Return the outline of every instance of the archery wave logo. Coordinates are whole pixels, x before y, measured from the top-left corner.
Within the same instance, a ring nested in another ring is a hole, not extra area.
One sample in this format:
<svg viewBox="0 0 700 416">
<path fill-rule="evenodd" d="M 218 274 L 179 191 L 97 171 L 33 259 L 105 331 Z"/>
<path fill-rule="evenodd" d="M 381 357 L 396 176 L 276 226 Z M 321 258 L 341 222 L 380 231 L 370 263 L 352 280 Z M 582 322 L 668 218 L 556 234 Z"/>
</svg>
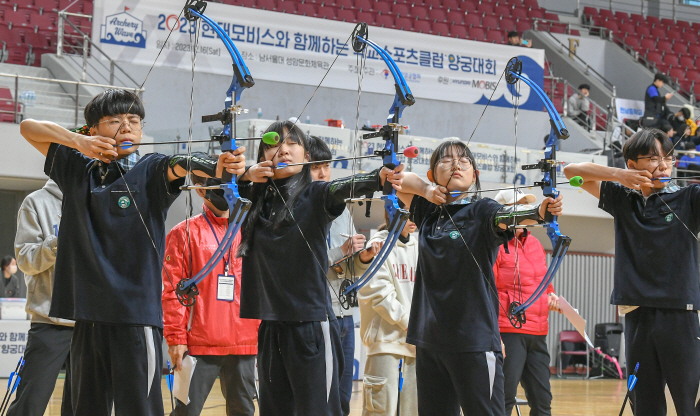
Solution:
<svg viewBox="0 0 700 416">
<path fill-rule="evenodd" d="M 543 104 L 539 97 L 529 88 L 519 81 L 520 87 L 520 94 L 517 93 L 517 89 L 513 88 L 513 85 L 507 85 L 507 91 L 499 97 L 492 100 L 490 105 L 502 107 L 513 108 L 513 104 L 511 100 L 511 94 L 520 99 L 519 108 L 529 110 L 542 111 Z M 525 75 L 541 87 L 544 81 L 544 68 L 531 58 L 523 55 L 516 57 L 523 62 L 522 74 Z M 486 105 L 489 100 L 490 92 L 489 95 L 484 94 L 475 104 Z M 502 84 L 506 83 L 504 76 L 497 90 L 501 91 L 503 88 Z M 523 100 L 525 90 L 529 91 L 524 101 Z"/>
<path fill-rule="evenodd" d="M 145 48 L 146 42 L 146 32 L 143 28 L 143 22 L 126 12 L 110 15 L 105 18 L 105 24 L 101 25 L 100 40 L 103 43 L 132 47 Z"/>
</svg>

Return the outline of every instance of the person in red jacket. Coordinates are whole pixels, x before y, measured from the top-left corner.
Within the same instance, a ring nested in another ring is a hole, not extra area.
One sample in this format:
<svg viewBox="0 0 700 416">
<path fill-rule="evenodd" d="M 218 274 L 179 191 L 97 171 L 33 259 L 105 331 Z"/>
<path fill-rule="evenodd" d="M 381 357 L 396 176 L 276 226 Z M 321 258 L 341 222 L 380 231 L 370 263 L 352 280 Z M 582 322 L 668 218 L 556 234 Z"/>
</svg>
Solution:
<svg viewBox="0 0 700 416">
<path fill-rule="evenodd" d="M 164 336 L 169 346 L 168 351 L 176 370 L 180 369 L 185 352 L 197 359 L 189 390 L 189 405 L 178 400 L 171 416 L 199 415 L 217 377 L 220 377 L 221 390 L 226 400 L 226 416 L 253 416 L 255 411 L 253 400 L 255 393 L 255 357 L 257 353 L 258 328 L 261 321 L 240 318 L 240 299 L 241 259 L 235 256 L 240 242 L 240 232 L 235 238 L 229 251 L 219 265 L 198 284 L 199 295 L 193 307 L 187 308 L 180 304 L 172 287 L 182 279 L 189 278 L 202 269 L 218 246 L 228 226 L 228 206 L 221 190 L 196 190 L 197 194 L 204 199 L 203 213 L 175 226 L 167 236 L 163 277 L 163 306 Z M 214 185 L 220 183 L 218 179 L 205 179 L 192 175 L 194 184 Z M 218 290 L 222 284 L 234 290 Z"/>
<path fill-rule="evenodd" d="M 548 315 L 551 310 L 559 311 L 558 299 L 551 283 L 546 290 L 546 296 L 541 296 L 527 311 L 525 324 L 519 329 L 514 328 L 502 310 L 499 313 L 499 326 L 502 342 L 505 347 L 505 357 L 503 366 L 505 401 L 505 415 L 510 416 L 514 406 L 518 383 L 522 383 L 531 410 L 530 415 L 535 416 L 551 415 L 550 368 L 549 370 L 550 357 L 547 349 L 546 338 L 548 331 Z M 546 256 L 543 246 L 536 238 L 522 228 L 516 230 L 516 237 L 508 242 L 507 252 L 504 246 L 500 247 L 494 271 L 497 290 L 502 305 L 510 305 L 512 301 L 522 302 L 531 296 L 547 272 Z M 516 190 L 502 190 L 495 197 L 496 202 L 506 205 L 513 205 L 517 197 L 518 205 L 535 203 L 535 196 Z"/>
</svg>

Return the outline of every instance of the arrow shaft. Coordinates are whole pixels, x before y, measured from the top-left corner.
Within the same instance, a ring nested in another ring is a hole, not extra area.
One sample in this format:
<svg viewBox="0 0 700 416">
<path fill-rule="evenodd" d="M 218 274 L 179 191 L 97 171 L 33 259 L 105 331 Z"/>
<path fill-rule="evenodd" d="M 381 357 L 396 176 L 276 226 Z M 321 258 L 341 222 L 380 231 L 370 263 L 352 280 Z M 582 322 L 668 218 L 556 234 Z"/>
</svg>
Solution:
<svg viewBox="0 0 700 416">
<path fill-rule="evenodd" d="M 278 164 L 276 168 L 278 169 L 288 167 L 295 166 L 312 165 L 325 163 L 329 163 L 339 161 L 353 160 L 383 157 L 380 155 L 367 155 L 369 156 L 350 157 L 346 158 L 342 158 L 322 160 L 317 161 L 303 162 L 288 164 Z"/>
<path fill-rule="evenodd" d="M 212 139 L 208 140 L 203 140 L 181 141 L 168 141 L 162 142 L 142 143 L 120 144 L 113 147 L 128 147 L 146 145 L 165 145 L 178 144 L 201 143 L 206 143 L 217 142 L 217 139 Z M 262 140 L 262 137 L 256 137 L 252 138 L 236 138 L 235 141 L 243 141 Z"/>
</svg>

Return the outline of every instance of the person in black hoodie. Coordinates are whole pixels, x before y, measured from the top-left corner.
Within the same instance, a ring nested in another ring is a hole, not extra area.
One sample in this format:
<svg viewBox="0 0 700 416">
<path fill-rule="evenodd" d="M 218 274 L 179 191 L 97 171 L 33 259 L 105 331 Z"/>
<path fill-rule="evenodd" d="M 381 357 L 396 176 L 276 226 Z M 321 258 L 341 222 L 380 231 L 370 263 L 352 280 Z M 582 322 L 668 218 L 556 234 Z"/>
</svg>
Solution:
<svg viewBox="0 0 700 416">
<path fill-rule="evenodd" d="M 272 146 L 260 142 L 257 164 L 252 166 L 239 179 L 241 196 L 249 198 L 253 203 L 244 224 L 239 254 L 243 257 L 241 293 L 241 318 L 261 319 L 258 340 L 259 401 L 260 416 L 338 416 L 342 415 L 338 386 L 344 363 L 337 321 L 331 306 L 331 296 L 340 296 L 337 292 L 331 294 L 326 278 L 328 263 L 326 238 L 332 221 L 343 212 L 346 206 L 345 199 L 353 195 L 365 195 L 380 191 L 386 179 L 398 189 L 403 177 L 403 166 L 399 165 L 393 171 L 385 168 L 329 182 L 312 181 L 309 164 L 278 168 L 278 164 L 308 162 L 308 139 L 301 129 L 288 120 L 272 123 L 266 132 L 277 132 L 282 139 L 279 144 Z"/>
</svg>

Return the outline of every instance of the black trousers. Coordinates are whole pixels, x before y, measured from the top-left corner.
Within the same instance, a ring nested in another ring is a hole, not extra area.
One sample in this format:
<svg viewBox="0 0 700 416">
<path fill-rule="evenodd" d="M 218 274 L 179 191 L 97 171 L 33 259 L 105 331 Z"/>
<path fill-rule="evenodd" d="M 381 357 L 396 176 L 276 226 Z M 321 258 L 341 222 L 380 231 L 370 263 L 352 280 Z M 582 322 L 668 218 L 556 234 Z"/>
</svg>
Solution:
<svg viewBox="0 0 700 416">
<path fill-rule="evenodd" d="M 418 412 L 420 416 L 460 416 L 460 407 L 464 414 L 470 416 L 504 416 L 504 395 L 503 360 L 501 352 L 467 352 L 459 353 L 438 351 L 417 347 L 416 364 L 416 373 L 418 393 Z"/>
<path fill-rule="evenodd" d="M 101 324 L 82 321 L 76 321 L 71 346 L 72 395 L 73 411 L 76 416 L 110 416 L 114 406 L 115 416 L 162 416 L 164 412 L 161 390 L 162 366 L 162 346 L 163 340 L 162 329 L 158 328 L 139 326 Z"/>
<path fill-rule="evenodd" d="M 506 355 L 503 366 L 505 399 L 505 416 L 510 416 L 514 407 L 518 384 L 522 384 L 530 409 L 530 416 L 538 416 L 551 415 L 551 405 L 552 397 L 550 385 L 550 371 L 549 367 L 550 359 L 546 342 L 546 335 L 534 335 L 514 333 L 501 333 L 501 338 L 505 346 Z"/>
<path fill-rule="evenodd" d="M 7 416 L 43 416 L 55 387 L 57 377 L 64 363 L 66 364 L 66 372 L 61 409 L 61 416 L 72 416 L 70 364 L 69 357 L 73 327 L 40 323 L 32 323 L 28 333 L 27 345 L 24 356 L 26 364 L 20 372 L 21 381 L 18 386 L 15 399 L 9 407 L 7 412 Z"/>
<path fill-rule="evenodd" d="M 190 385 L 189 394 L 190 403 L 186 405 L 175 398 L 176 406 L 171 416 L 199 416 L 217 377 L 220 377 L 221 390 L 226 402 L 226 416 L 253 416 L 255 411 L 253 400 L 256 392 L 255 385 L 255 355 L 227 355 L 223 356 L 200 355 L 194 356 L 197 360 Z"/>
<path fill-rule="evenodd" d="M 259 327 L 258 348 L 259 399 L 259 416 L 342 416 L 339 391 L 339 375 L 343 370 L 344 364 L 337 320 L 329 321 L 328 334 L 324 336 L 323 322 L 295 322 L 263 321 Z M 332 372 L 330 388 L 327 384 L 327 368 Z M 330 350 L 326 348 L 326 342 L 330 342 Z M 326 366 L 327 360 L 331 363 L 332 368 Z"/>
<path fill-rule="evenodd" d="M 668 385 L 678 416 L 700 414 L 700 408 L 696 403 L 700 385 L 700 323 L 698 311 L 692 311 L 641 307 L 625 315 L 625 333 L 627 364 L 630 374 L 638 362 L 637 382 L 631 398 L 635 416 L 659 416 L 666 415 L 667 408 L 665 394 L 665 385 Z"/>
</svg>

